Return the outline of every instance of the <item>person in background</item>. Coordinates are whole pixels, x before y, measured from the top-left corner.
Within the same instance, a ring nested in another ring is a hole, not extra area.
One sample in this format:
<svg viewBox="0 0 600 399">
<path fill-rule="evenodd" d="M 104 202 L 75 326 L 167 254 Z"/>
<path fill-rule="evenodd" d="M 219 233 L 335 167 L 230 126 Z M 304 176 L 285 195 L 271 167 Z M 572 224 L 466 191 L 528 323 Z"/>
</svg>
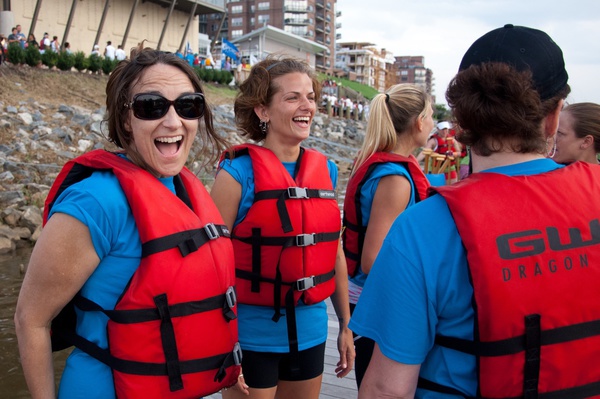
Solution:
<svg viewBox="0 0 600 399">
<path fill-rule="evenodd" d="M 439 154 L 453 157 L 457 157 L 461 155 L 461 151 L 462 149 L 460 143 L 455 140 L 454 136 L 450 134 L 452 126 L 448 121 L 441 121 L 436 124 L 437 131 L 427 140 L 426 145 L 422 148 L 428 148 Z M 451 165 L 452 169 L 450 172 L 450 182 L 456 182 L 458 177 L 456 161 L 452 161 Z M 417 159 L 420 163 L 424 158 L 424 154 L 420 153 Z"/>
<path fill-rule="evenodd" d="M 63 50 L 64 51 L 68 54 L 73 54 L 72 50 L 71 49 L 70 44 L 69 42 L 65 42 Z"/>
<path fill-rule="evenodd" d="M 555 135 L 564 101 L 570 91 L 561 48 L 544 32 L 527 27 L 506 25 L 479 37 L 465 53 L 457 73 L 448 86 L 445 97 L 460 128 L 457 140 L 470 147 L 474 174 L 455 185 L 436 188 L 439 193 L 404 211 L 393 224 L 372 269 L 350 323 L 351 330 L 376 341 L 373 356 L 359 392 L 359 398 L 396 397 L 400 398 L 529 397 L 597 397 L 600 375 L 595 348 L 600 344 L 598 330 L 588 327 L 600 321 L 600 271 L 594 260 L 599 259 L 600 167 L 582 162 L 563 167 L 547 157 L 549 139 Z"/>
<path fill-rule="evenodd" d="M 30 36 L 29 37 L 27 41 L 27 47 L 31 46 L 39 48 L 39 44 L 36 39 L 34 34 L 32 33 L 28 35 Z"/>
<path fill-rule="evenodd" d="M 8 45 L 9 47 L 11 43 L 19 43 L 19 37 L 17 33 L 17 28 L 15 27 L 14 26 L 11 30 L 11 34 L 9 34 L 7 38 Z"/>
<path fill-rule="evenodd" d="M 408 208 L 426 197 L 429 184 L 413 154 L 420 147 L 424 145 L 434 123 L 432 117 L 433 112 L 431 100 L 427 94 L 417 86 L 406 84 L 399 84 L 391 87 L 384 93 L 377 95 L 372 101 L 372 115 L 368 123 L 364 141 L 353 167 L 348 184 L 344 203 L 343 246 L 348 268 L 350 310 L 354 310 L 365 282 L 389 228 L 398 215 Z M 374 345 L 373 340 L 365 337 L 355 336 L 356 359 L 355 364 L 356 383 L 359 388 L 363 377 L 370 360 Z"/>
<path fill-rule="evenodd" d="M 25 35 L 22 31 L 22 28 L 20 24 L 16 26 L 17 33 L 17 37 L 20 44 L 23 49 L 26 48 L 27 44 L 27 39 Z"/>
<path fill-rule="evenodd" d="M 51 48 L 51 42 L 49 36 L 49 35 L 46 31 L 43 36 L 43 38 L 40 43 L 40 53 L 43 54 L 44 54 L 46 50 Z"/>
<path fill-rule="evenodd" d="M 585 102 L 579 103 L 571 104 L 564 108 L 560 114 L 559 125 L 556 137 L 555 146 L 555 152 L 552 158 L 559 163 L 566 164 L 578 161 L 582 161 L 595 164 L 599 163 L 598 158 L 600 151 L 600 105 L 595 103 Z"/>
<path fill-rule="evenodd" d="M 107 41 L 106 46 L 104 52 L 104 57 L 110 60 L 114 60 L 115 58 L 116 51 L 111 41 Z"/>
<path fill-rule="evenodd" d="M 93 47 L 93 49 L 91 53 L 92 54 L 94 54 L 100 56 L 100 48 L 98 44 L 95 44 Z"/>
<path fill-rule="evenodd" d="M 60 52 L 60 44 L 58 41 L 58 37 L 54 35 L 50 46 L 52 51 L 58 53 Z"/>
<path fill-rule="evenodd" d="M 221 216 L 201 182 L 184 167 L 195 139 L 203 143 L 199 155 L 208 163 L 215 162 L 220 148 L 225 148 L 225 142 L 213 128 L 211 110 L 206 104 L 200 81 L 192 68 L 171 54 L 139 46 L 131 55 L 131 60 L 119 63 L 109 78 L 106 91 L 108 139 L 123 150 L 114 153 L 97 149 L 67 163 L 54 184 L 45 205 L 45 226 L 33 250 L 16 306 L 15 323 L 22 366 L 32 398 L 56 398 L 52 350 L 75 344 L 75 348 L 67 359 L 58 393 L 59 398 L 89 398 L 142 397 L 146 398 L 201 397 L 238 383 L 240 353 L 238 348 L 234 282 L 233 249 Z"/>
<path fill-rule="evenodd" d="M 126 59 L 127 57 L 126 52 L 123 50 L 122 45 L 118 45 L 118 47 L 116 51 L 115 52 L 115 57 L 118 61 L 122 61 Z"/>
<path fill-rule="evenodd" d="M 335 372 L 339 378 L 347 375 L 352 368 L 354 357 L 352 335 L 347 326 L 349 315 L 346 265 L 340 243 L 341 218 L 334 191 L 337 178 L 337 166 L 320 153 L 300 145 L 308 137 L 320 90 L 319 82 L 309 64 L 293 58 L 269 57 L 252 67 L 249 77 L 241 84 L 234 105 L 236 123 L 242 134 L 261 145 L 248 144 L 231 148 L 223 157 L 211 194 L 232 233 L 236 262 L 236 289 L 239 301 L 239 321 L 240 343 L 244 352 L 242 367 L 251 398 L 318 399 L 320 391 L 328 326 L 327 308 L 324 300 L 330 296 L 339 320 L 338 346 L 340 358 Z M 222 393 L 225 399 L 243 398 L 241 391 L 229 390 Z"/>
</svg>

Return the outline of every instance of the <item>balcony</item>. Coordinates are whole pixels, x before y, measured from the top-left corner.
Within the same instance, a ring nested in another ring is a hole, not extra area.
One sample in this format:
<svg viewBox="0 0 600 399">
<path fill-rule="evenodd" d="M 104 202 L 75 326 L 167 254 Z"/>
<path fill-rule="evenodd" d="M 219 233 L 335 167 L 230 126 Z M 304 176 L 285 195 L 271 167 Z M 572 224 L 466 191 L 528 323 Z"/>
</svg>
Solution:
<svg viewBox="0 0 600 399">
<path fill-rule="evenodd" d="M 337 11 L 336 14 L 336 18 L 339 17 L 343 16 L 342 15 L 342 12 L 341 11 Z"/>
<path fill-rule="evenodd" d="M 309 7 L 307 6 L 284 6 L 284 12 L 288 12 L 305 13 L 309 11 Z"/>
<path fill-rule="evenodd" d="M 301 18 L 288 18 L 284 20 L 284 24 L 287 25 L 296 25 L 305 26 L 309 24 L 309 19 Z"/>
<path fill-rule="evenodd" d="M 324 16 L 323 12 L 316 12 L 315 15 L 317 20 L 322 21 L 324 20 Z"/>
<path fill-rule="evenodd" d="M 317 0 L 316 3 L 316 7 L 319 8 L 324 8 L 325 4 L 325 1 L 323 0 Z"/>
<path fill-rule="evenodd" d="M 342 23 L 336 23 L 336 29 L 341 29 L 342 27 Z"/>
</svg>

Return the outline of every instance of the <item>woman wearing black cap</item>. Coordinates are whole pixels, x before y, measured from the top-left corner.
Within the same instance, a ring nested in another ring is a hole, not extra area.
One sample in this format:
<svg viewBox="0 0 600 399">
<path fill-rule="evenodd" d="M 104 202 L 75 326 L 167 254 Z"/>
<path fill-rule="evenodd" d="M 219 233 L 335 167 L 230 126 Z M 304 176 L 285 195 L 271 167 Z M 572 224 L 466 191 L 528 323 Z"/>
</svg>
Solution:
<svg viewBox="0 0 600 399">
<path fill-rule="evenodd" d="M 509 25 L 481 36 L 467 52 L 445 95 L 460 128 L 458 140 L 470 147 L 474 174 L 455 185 L 437 188 L 439 193 L 400 214 L 385 240 L 351 320 L 350 329 L 377 342 L 358 398 L 399 397 L 437 398 L 442 397 L 533 398 L 542 397 L 581 398 L 599 395 L 600 372 L 597 359 L 600 336 L 594 326 L 600 318 L 600 270 L 594 260 L 600 258 L 600 202 L 600 168 L 582 162 L 564 167 L 547 158 L 547 141 L 556 133 L 560 112 L 569 89 L 561 50 L 544 31 Z M 430 248 L 433 235 L 436 243 L 435 251 Z"/>
</svg>

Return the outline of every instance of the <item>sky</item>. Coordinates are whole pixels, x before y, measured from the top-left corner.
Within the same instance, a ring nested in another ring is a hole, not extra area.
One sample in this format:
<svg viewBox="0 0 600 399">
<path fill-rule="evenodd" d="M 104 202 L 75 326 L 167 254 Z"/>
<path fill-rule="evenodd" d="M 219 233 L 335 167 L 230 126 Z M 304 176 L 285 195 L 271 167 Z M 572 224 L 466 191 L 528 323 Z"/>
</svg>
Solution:
<svg viewBox="0 0 600 399">
<path fill-rule="evenodd" d="M 342 37 L 337 42 L 370 42 L 380 49 L 384 48 L 397 56 L 424 56 L 425 66 L 432 70 L 434 79 L 433 93 L 438 104 L 446 104 L 444 94 L 449 82 L 456 73 L 463 55 L 474 41 L 489 31 L 507 24 L 526 26 L 546 31 L 562 49 L 572 91 L 567 101 L 571 103 L 586 101 L 600 103 L 600 0 L 380 0 L 337 0 L 336 8 L 342 15 L 336 20 L 343 25 L 337 31 Z"/>
</svg>

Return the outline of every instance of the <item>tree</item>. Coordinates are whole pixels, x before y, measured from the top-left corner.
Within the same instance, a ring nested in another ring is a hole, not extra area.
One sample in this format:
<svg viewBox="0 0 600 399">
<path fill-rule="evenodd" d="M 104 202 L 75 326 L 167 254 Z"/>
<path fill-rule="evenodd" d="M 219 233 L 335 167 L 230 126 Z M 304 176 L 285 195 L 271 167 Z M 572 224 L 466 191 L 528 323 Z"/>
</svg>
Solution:
<svg viewBox="0 0 600 399">
<path fill-rule="evenodd" d="M 444 104 L 435 104 L 435 108 L 433 118 L 436 120 L 440 121 L 444 120 L 448 120 L 452 118 L 452 115 L 450 110 L 448 110 Z"/>
</svg>

